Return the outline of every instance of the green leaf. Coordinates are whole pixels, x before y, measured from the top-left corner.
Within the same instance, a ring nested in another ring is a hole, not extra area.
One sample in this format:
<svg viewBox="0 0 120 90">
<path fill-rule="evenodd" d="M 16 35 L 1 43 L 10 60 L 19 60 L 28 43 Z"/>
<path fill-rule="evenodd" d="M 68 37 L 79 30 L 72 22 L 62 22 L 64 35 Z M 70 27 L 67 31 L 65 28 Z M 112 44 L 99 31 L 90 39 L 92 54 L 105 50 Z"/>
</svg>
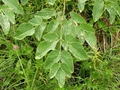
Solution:
<svg viewBox="0 0 120 90">
<path fill-rule="evenodd" d="M 114 22 L 116 14 L 116 11 L 113 6 L 112 8 L 112 5 L 107 5 L 106 8 L 110 15 L 110 24 L 112 24 Z"/>
<path fill-rule="evenodd" d="M 66 63 L 70 69 L 70 71 L 72 74 L 74 70 L 74 66 L 72 57 L 70 53 L 64 50 L 62 52 L 61 59 L 62 63 Z M 68 68 L 68 70 L 69 70 L 69 69 Z"/>
<path fill-rule="evenodd" d="M 26 37 L 29 36 L 33 35 L 35 32 L 35 30 L 31 24 L 27 23 L 24 23 L 22 24 L 18 27 L 16 32 L 15 35 L 15 39 L 20 40 L 21 40 Z"/>
<path fill-rule="evenodd" d="M 19 14 L 23 14 L 24 13 L 23 9 L 20 5 L 18 1 L 19 0 L 2 0 L 5 4 L 9 6 L 15 13 Z"/>
<path fill-rule="evenodd" d="M 60 21 L 56 19 L 57 20 L 51 20 L 48 26 L 47 27 L 47 31 L 50 32 L 54 32 L 57 28 L 60 22 Z"/>
<path fill-rule="evenodd" d="M 62 26 L 63 30 L 62 30 L 64 35 L 67 35 L 72 33 L 71 30 L 71 26 L 72 24 L 70 20 L 64 19 L 63 24 L 62 22 Z"/>
<path fill-rule="evenodd" d="M 76 26 L 72 21 L 71 30 L 71 36 L 72 34 L 75 38 L 77 34 L 76 30 Z"/>
<path fill-rule="evenodd" d="M 66 75 L 64 71 L 60 68 L 57 73 L 55 77 L 58 81 L 59 88 L 60 86 L 62 88 L 65 83 L 65 79 Z"/>
<path fill-rule="evenodd" d="M 48 54 L 48 55 L 46 60 L 44 64 L 45 69 L 50 69 L 53 65 L 53 64 L 58 62 L 60 59 L 60 54 L 58 50 L 54 50 L 52 51 Z"/>
<path fill-rule="evenodd" d="M 98 49 L 95 47 L 97 46 L 96 42 L 96 38 L 94 33 L 86 32 L 84 37 L 85 37 L 86 42 L 90 45 L 93 50 L 94 50 Z"/>
<path fill-rule="evenodd" d="M 52 78 L 57 74 L 59 67 L 59 63 L 55 63 L 51 68 L 50 70 L 49 77 Z"/>
<path fill-rule="evenodd" d="M 92 13 L 93 17 L 94 22 L 95 22 L 99 19 L 103 12 L 104 5 L 104 1 L 102 0 L 95 0 L 93 7 L 93 15 Z"/>
<path fill-rule="evenodd" d="M 68 44 L 68 42 L 63 40 L 62 43 L 62 47 L 65 48 L 63 49 L 67 51 L 68 49 L 69 42 Z"/>
<path fill-rule="evenodd" d="M 47 54 L 47 52 L 51 51 L 49 50 L 54 50 L 58 41 L 51 42 L 47 41 L 43 41 L 38 45 L 37 49 L 35 59 L 40 59 Z"/>
<path fill-rule="evenodd" d="M 87 32 L 90 32 L 94 33 L 96 31 L 88 24 L 82 23 L 80 26 L 80 28 Z"/>
<path fill-rule="evenodd" d="M 38 41 L 40 41 L 43 33 L 46 27 L 46 23 L 41 23 L 40 25 L 35 28 L 35 37 L 36 37 Z"/>
<path fill-rule="evenodd" d="M 61 63 L 61 68 L 65 73 L 69 78 L 71 75 L 71 71 L 67 64 L 65 63 Z"/>
<path fill-rule="evenodd" d="M 56 0 L 47 0 L 47 1 L 50 5 L 54 5 L 54 4 Z"/>
<path fill-rule="evenodd" d="M 35 16 L 34 18 L 29 21 L 29 23 L 33 25 L 33 26 L 37 26 L 41 24 L 42 22 L 42 18 L 39 16 Z"/>
<path fill-rule="evenodd" d="M 53 41 L 58 40 L 58 35 L 55 33 L 48 33 L 44 35 L 43 38 L 44 40 L 49 41 Z"/>
<path fill-rule="evenodd" d="M 9 20 L 12 24 L 15 24 L 15 14 L 14 13 L 8 6 L 4 5 L 1 7 L 3 12 L 4 12 L 5 15 Z"/>
<path fill-rule="evenodd" d="M 75 23 L 86 23 L 86 21 L 83 17 L 78 14 L 74 12 L 70 12 L 70 15 Z"/>
<path fill-rule="evenodd" d="M 9 33 L 10 29 L 10 22 L 9 22 L 7 17 L 3 14 L 0 14 L 0 24 L 3 30 L 3 31 L 5 34 L 6 35 Z"/>
<path fill-rule="evenodd" d="M 85 41 L 84 37 L 85 35 L 85 30 L 82 29 L 81 26 L 77 26 L 76 29 L 77 34 L 80 44 L 83 45 Z"/>
<path fill-rule="evenodd" d="M 35 14 L 35 16 L 39 16 L 44 19 L 50 19 L 51 17 L 56 15 L 56 11 L 48 8 L 45 8 Z"/>
<path fill-rule="evenodd" d="M 85 3 L 85 2 L 88 0 L 78 0 L 78 7 L 81 13 L 84 9 Z"/>
<path fill-rule="evenodd" d="M 22 5 L 24 5 L 30 0 L 20 0 Z"/>
<path fill-rule="evenodd" d="M 73 43 L 69 46 L 69 50 L 77 59 L 81 60 L 85 60 L 89 58 L 88 57 L 84 49 L 80 43 Z"/>
<path fill-rule="evenodd" d="M 114 2 L 116 1 L 111 1 L 112 3 L 111 4 L 119 16 L 120 16 L 120 7 L 118 3 L 116 2 L 118 1 Z"/>
<path fill-rule="evenodd" d="M 78 42 L 78 40 L 74 37 L 71 35 L 67 35 L 66 34 L 65 39 L 68 43 Z"/>
</svg>

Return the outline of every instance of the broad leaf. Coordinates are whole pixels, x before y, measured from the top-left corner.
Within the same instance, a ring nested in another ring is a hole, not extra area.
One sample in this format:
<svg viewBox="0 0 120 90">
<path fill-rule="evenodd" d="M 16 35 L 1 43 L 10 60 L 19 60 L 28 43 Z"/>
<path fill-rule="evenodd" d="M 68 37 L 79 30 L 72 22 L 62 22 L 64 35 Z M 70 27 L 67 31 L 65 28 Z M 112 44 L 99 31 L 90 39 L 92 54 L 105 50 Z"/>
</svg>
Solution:
<svg viewBox="0 0 120 90">
<path fill-rule="evenodd" d="M 66 41 L 62 41 L 62 47 L 65 48 L 63 49 L 67 51 L 68 49 L 68 45 L 70 44 Z"/>
<path fill-rule="evenodd" d="M 57 28 L 60 22 L 60 21 L 56 19 L 57 20 L 54 20 L 50 21 L 49 25 L 47 27 L 47 32 L 54 32 Z"/>
<path fill-rule="evenodd" d="M 90 32 L 94 33 L 95 32 L 93 28 L 89 25 L 84 23 L 83 22 L 80 26 L 80 28 L 87 32 Z"/>
<path fill-rule="evenodd" d="M 50 5 L 54 5 L 54 4 L 56 0 L 47 0 L 47 1 Z"/>
<path fill-rule="evenodd" d="M 120 17 L 120 8 L 119 3 L 116 2 L 112 0 L 111 3 L 112 1 L 112 5 L 115 10 Z"/>
<path fill-rule="evenodd" d="M 70 12 L 70 15 L 75 23 L 86 23 L 86 21 L 83 17 L 78 14 L 74 12 Z"/>
<path fill-rule="evenodd" d="M 15 35 L 15 39 L 20 40 L 21 40 L 27 36 L 30 36 L 34 34 L 35 32 L 35 30 L 31 24 L 28 23 L 24 23 L 22 24 L 18 27 L 16 32 Z"/>
<path fill-rule="evenodd" d="M 34 18 L 29 21 L 29 23 L 33 25 L 33 26 L 37 26 L 41 24 L 42 22 L 42 18 L 39 16 L 35 16 Z"/>
<path fill-rule="evenodd" d="M 96 38 L 94 34 L 95 33 L 86 32 L 84 37 L 85 37 L 86 42 L 90 45 L 93 50 L 94 50 L 98 49 L 95 47 L 97 46 L 96 42 Z"/>
<path fill-rule="evenodd" d="M 47 41 L 42 41 L 38 46 L 37 48 L 36 55 L 35 59 L 40 59 L 47 54 L 47 52 L 51 51 L 49 50 L 54 50 L 58 41 L 51 42 Z"/>
<path fill-rule="evenodd" d="M 72 33 L 71 30 L 71 26 L 72 24 L 70 20 L 64 19 L 63 23 L 62 24 L 62 30 L 64 35 L 67 35 Z"/>
<path fill-rule="evenodd" d="M 65 79 L 66 75 L 64 71 L 60 68 L 57 73 L 55 77 L 58 81 L 58 85 L 62 88 L 65 83 Z"/>
<path fill-rule="evenodd" d="M 77 26 L 76 29 L 77 34 L 79 41 L 81 44 L 82 46 L 84 44 L 85 40 L 84 38 L 85 34 L 85 30 L 80 27 L 82 26 Z"/>
<path fill-rule="evenodd" d="M 3 30 L 3 31 L 5 34 L 6 36 L 9 32 L 10 28 L 10 22 L 9 22 L 7 17 L 3 14 L 0 14 L 0 24 Z"/>
<path fill-rule="evenodd" d="M 66 51 L 62 51 L 61 59 L 62 63 L 66 63 L 70 69 L 71 74 L 74 70 L 73 60 L 71 54 L 70 53 Z M 68 68 L 68 70 L 69 70 L 69 69 Z"/>
<path fill-rule="evenodd" d="M 30 0 L 20 0 L 22 5 L 24 5 Z"/>
<path fill-rule="evenodd" d="M 81 13 L 84 9 L 85 3 L 85 2 L 88 0 L 78 0 L 78 7 Z"/>
<path fill-rule="evenodd" d="M 62 70 L 63 70 L 68 77 L 72 76 L 71 75 L 71 71 L 69 66 L 65 63 L 61 63 L 61 65 L 60 65 Z"/>
<path fill-rule="evenodd" d="M 39 16 L 44 19 L 50 19 L 51 17 L 56 15 L 56 11 L 48 8 L 45 8 L 35 14 L 35 16 Z"/>
<path fill-rule="evenodd" d="M 93 7 L 93 15 L 92 13 L 93 17 L 94 22 L 95 22 L 99 19 L 103 12 L 104 5 L 104 1 L 102 0 L 95 0 Z"/>
<path fill-rule="evenodd" d="M 10 9 L 11 8 L 5 5 L 4 6 L 3 4 L 2 9 L 5 15 L 9 20 L 12 24 L 15 24 L 15 16 L 14 12 Z"/>
<path fill-rule="evenodd" d="M 75 38 L 77 34 L 76 29 L 76 24 L 75 26 L 74 22 L 72 22 L 71 27 L 71 36 L 72 34 Z"/>
<path fill-rule="evenodd" d="M 107 6 L 106 7 L 106 8 L 110 15 L 110 24 L 112 24 L 114 22 L 116 13 L 115 9 L 109 5 Z"/>
<path fill-rule="evenodd" d="M 77 59 L 81 60 L 85 60 L 89 58 L 88 57 L 84 49 L 80 43 L 73 43 L 69 46 L 69 50 Z"/>
<path fill-rule="evenodd" d="M 59 63 L 55 63 L 51 68 L 50 70 L 49 77 L 52 78 L 58 73 L 59 65 Z"/>
<path fill-rule="evenodd" d="M 78 40 L 74 37 L 71 35 L 67 35 L 66 34 L 65 39 L 68 43 L 78 42 Z"/>
<path fill-rule="evenodd" d="M 58 50 L 55 50 L 51 51 L 48 55 L 44 65 L 45 69 L 50 69 L 53 65 L 53 64 L 58 62 L 60 59 L 60 54 Z"/>
<path fill-rule="evenodd" d="M 25 13 L 23 11 L 23 9 L 20 5 L 18 1 L 19 0 L 2 0 L 3 2 L 11 8 L 12 8 L 12 10 L 16 13 L 21 14 Z"/>
<path fill-rule="evenodd" d="M 35 37 L 36 37 L 38 41 L 40 41 L 43 33 L 45 29 L 46 25 L 45 23 L 41 23 L 40 25 L 35 28 Z"/>
<path fill-rule="evenodd" d="M 55 33 L 48 33 L 44 35 L 43 38 L 44 39 L 47 41 L 53 41 L 58 40 L 58 35 Z"/>
</svg>

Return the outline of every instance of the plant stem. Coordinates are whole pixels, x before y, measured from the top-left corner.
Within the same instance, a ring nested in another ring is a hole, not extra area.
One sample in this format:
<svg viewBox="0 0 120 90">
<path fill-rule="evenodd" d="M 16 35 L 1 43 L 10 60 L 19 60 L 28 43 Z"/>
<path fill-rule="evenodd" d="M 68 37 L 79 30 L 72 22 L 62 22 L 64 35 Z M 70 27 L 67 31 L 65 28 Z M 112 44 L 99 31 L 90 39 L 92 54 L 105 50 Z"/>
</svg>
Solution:
<svg viewBox="0 0 120 90">
<path fill-rule="evenodd" d="M 28 82 L 27 76 L 23 67 L 22 62 L 19 56 L 17 50 L 16 52 L 17 56 L 20 62 L 21 67 L 25 77 L 25 80 L 28 86 L 30 87 L 29 83 Z"/>
<path fill-rule="evenodd" d="M 63 9 L 62 14 L 61 23 L 60 36 L 60 51 L 62 51 L 62 39 L 63 35 L 62 37 L 63 32 L 62 23 L 64 19 L 65 11 L 65 1 L 67 0 L 64 0 L 63 5 Z"/>
<path fill-rule="evenodd" d="M 31 89 L 32 90 L 33 90 L 33 88 L 36 76 L 37 76 L 38 68 L 39 67 L 36 67 L 36 71 L 32 82 Z"/>
</svg>

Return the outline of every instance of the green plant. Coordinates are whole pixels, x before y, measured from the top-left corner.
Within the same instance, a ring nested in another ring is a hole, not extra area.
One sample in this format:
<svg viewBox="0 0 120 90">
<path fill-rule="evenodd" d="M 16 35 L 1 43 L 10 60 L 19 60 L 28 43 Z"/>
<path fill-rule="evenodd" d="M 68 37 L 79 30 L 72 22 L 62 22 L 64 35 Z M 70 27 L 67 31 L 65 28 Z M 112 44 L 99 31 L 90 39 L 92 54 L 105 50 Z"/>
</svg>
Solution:
<svg viewBox="0 0 120 90">
<path fill-rule="evenodd" d="M 115 24 L 116 26 L 115 19 L 120 16 L 120 12 L 118 0 L 113 1 L 111 0 L 80 0 L 76 1 L 70 0 L 32 0 L 34 1 L 26 0 L 1 0 L 2 5 L 0 7 L 0 24 L 2 28 L 1 42 L 3 43 L 1 47 L 2 48 L 8 49 L 9 52 L 11 52 L 10 57 L 7 54 L 6 50 L 1 50 L 3 54 L 8 57 L 13 59 L 10 63 L 5 61 L 5 64 L 12 63 L 8 66 L 11 66 L 15 70 L 11 73 L 12 77 L 3 75 L 5 77 L 5 83 L 1 85 L 3 89 L 15 89 L 19 88 L 20 89 L 24 88 L 28 90 L 33 90 L 40 89 L 39 85 L 39 81 L 41 80 L 40 84 L 44 86 L 49 83 L 55 83 L 57 79 L 59 87 L 63 87 L 67 81 L 67 79 L 69 83 L 69 78 L 73 80 L 75 79 L 74 77 L 79 77 L 78 80 L 75 80 L 75 85 L 79 83 L 79 89 L 87 90 L 96 89 L 94 90 L 101 89 L 111 88 L 108 86 L 103 84 L 110 82 L 108 85 L 111 85 L 110 79 L 111 80 L 113 76 L 113 72 L 110 70 L 107 59 L 105 60 L 101 55 L 102 49 L 105 54 L 106 46 L 104 45 L 102 46 L 100 41 L 101 37 L 98 36 L 100 30 L 104 31 L 108 36 L 111 40 L 105 40 L 107 36 L 103 35 L 103 42 L 110 43 L 109 47 L 113 47 L 112 36 L 118 30 L 109 29 L 112 27 L 113 29 Z M 77 71 L 73 70 L 77 68 L 73 64 L 80 63 Z M 5 70 L 10 72 L 13 69 L 6 69 L 5 65 Z M 98 50 L 98 46 L 101 48 L 101 51 Z M 1 64 L 1 67 L 4 67 L 4 64 Z M 10 85 L 9 84 L 10 82 L 14 82 Z M 47 89 L 52 88 L 51 87 L 45 88 Z M 49 72 L 49 77 L 47 76 Z M 73 74 L 73 73 L 77 75 L 75 76 Z M 50 82 L 49 78 L 52 80 Z"/>
</svg>

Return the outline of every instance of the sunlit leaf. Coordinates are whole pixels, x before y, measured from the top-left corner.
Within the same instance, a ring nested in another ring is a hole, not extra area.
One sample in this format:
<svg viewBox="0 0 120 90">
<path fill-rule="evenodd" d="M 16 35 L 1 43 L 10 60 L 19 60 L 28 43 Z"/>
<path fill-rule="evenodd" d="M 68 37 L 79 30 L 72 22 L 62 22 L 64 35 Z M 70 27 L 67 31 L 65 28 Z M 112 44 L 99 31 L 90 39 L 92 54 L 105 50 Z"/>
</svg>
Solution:
<svg viewBox="0 0 120 90">
<path fill-rule="evenodd" d="M 95 22 L 99 19 L 103 12 L 104 5 L 104 1 L 102 0 L 95 0 L 93 7 L 93 15 L 92 13 L 93 17 L 94 22 Z"/>
<path fill-rule="evenodd" d="M 60 86 L 62 88 L 65 83 L 65 79 L 66 75 L 64 71 L 60 68 L 57 73 L 55 77 L 58 81 L 59 88 Z"/>
<path fill-rule="evenodd" d="M 81 44 L 82 46 L 84 44 L 85 40 L 84 38 L 85 34 L 85 30 L 80 27 L 82 26 L 77 26 L 76 29 L 77 34 L 79 41 Z"/>
<path fill-rule="evenodd" d="M 4 33 L 7 35 L 9 33 L 10 29 L 10 21 L 9 23 L 8 19 L 4 14 L 0 14 L 0 24 L 2 28 Z"/>
<path fill-rule="evenodd" d="M 56 15 L 56 11 L 48 8 L 45 8 L 35 14 L 35 16 L 39 16 L 44 19 L 50 19 L 51 17 Z"/>
<path fill-rule="evenodd" d="M 62 50 L 62 55 L 61 56 L 62 62 L 67 64 L 70 69 L 70 72 L 73 73 L 74 69 L 73 61 L 72 57 L 70 53 L 64 50 L 63 52 Z"/>
<path fill-rule="evenodd" d="M 56 0 L 47 0 L 48 3 L 52 5 L 54 5 L 54 4 Z"/>
<path fill-rule="evenodd" d="M 50 69 L 49 77 L 52 78 L 58 73 L 59 65 L 59 63 L 54 63 L 52 67 Z"/>
<path fill-rule="evenodd" d="M 81 13 L 84 9 L 85 5 L 85 2 L 88 0 L 78 0 L 78 7 Z"/>
<path fill-rule="evenodd" d="M 84 60 L 88 59 L 88 57 L 85 50 L 84 49 L 80 43 L 71 43 L 73 44 L 69 45 L 69 50 L 76 58 L 80 60 Z"/>
<path fill-rule="evenodd" d="M 48 54 L 48 55 L 44 65 L 45 69 L 50 69 L 54 63 L 57 63 L 60 59 L 60 54 L 58 50 L 54 50 L 52 51 Z"/>
<path fill-rule="evenodd" d="M 62 24 L 62 30 L 64 35 L 67 35 L 72 33 L 71 30 L 71 26 L 72 24 L 70 20 L 64 19 L 63 23 Z"/>
<path fill-rule="evenodd" d="M 94 33 L 96 31 L 88 24 L 82 23 L 80 26 L 80 28 L 86 31 L 86 32 L 90 32 Z"/>
<path fill-rule="evenodd" d="M 35 16 L 34 18 L 29 21 L 29 23 L 33 25 L 33 26 L 37 26 L 41 24 L 42 22 L 42 18 L 38 16 Z"/>
<path fill-rule="evenodd" d="M 112 5 L 107 5 L 106 8 L 110 15 L 110 24 L 112 24 L 114 22 L 116 14 L 116 12 L 114 8 L 115 7 L 110 6 Z"/>
<path fill-rule="evenodd" d="M 15 15 L 13 11 L 12 12 L 11 8 L 5 5 L 4 6 L 3 4 L 2 9 L 5 15 L 9 20 L 12 24 L 15 24 Z"/>
<path fill-rule="evenodd" d="M 40 25 L 35 28 L 35 37 L 36 37 L 38 41 L 40 41 L 43 33 L 45 29 L 46 25 L 45 23 L 41 23 Z"/>
<path fill-rule="evenodd" d="M 47 32 L 54 32 L 57 28 L 60 22 L 60 21 L 56 19 L 57 20 L 54 20 L 50 21 L 50 22 L 47 27 Z"/>
<path fill-rule="evenodd" d="M 65 63 L 61 63 L 60 68 L 61 66 L 61 68 L 69 78 L 71 75 L 71 71 L 69 66 Z"/>
<path fill-rule="evenodd" d="M 47 52 L 51 51 L 49 50 L 54 50 L 58 41 L 51 42 L 47 41 L 44 41 L 40 42 L 40 43 L 37 48 L 35 59 L 40 59 L 47 54 Z"/>
<path fill-rule="evenodd" d="M 74 37 L 71 35 L 67 35 L 66 34 L 65 39 L 68 43 L 78 42 L 78 40 Z"/>
<path fill-rule="evenodd" d="M 3 2 L 11 8 L 12 8 L 12 9 L 15 13 L 22 14 L 24 13 L 23 9 L 20 5 L 18 1 L 19 0 L 2 0 Z"/>
<path fill-rule="evenodd" d="M 117 2 L 112 0 L 111 2 L 113 3 L 111 4 L 119 16 L 120 16 L 120 7 L 118 2 L 117 4 Z"/>
<path fill-rule="evenodd" d="M 30 36 L 34 34 L 35 32 L 35 30 L 31 24 L 28 23 L 24 23 L 22 24 L 18 27 L 16 32 L 15 35 L 15 39 L 20 40 L 21 40 L 27 36 Z"/>
<path fill-rule="evenodd" d="M 30 0 L 20 0 L 22 5 L 24 5 Z"/>
<path fill-rule="evenodd" d="M 44 35 L 43 38 L 44 39 L 48 41 L 53 41 L 58 40 L 58 35 L 55 33 L 48 33 Z"/>
<path fill-rule="evenodd" d="M 83 17 L 78 14 L 74 12 L 70 12 L 70 15 L 75 23 L 86 23 L 86 21 Z"/>
<path fill-rule="evenodd" d="M 97 47 L 96 41 L 97 43 L 96 38 L 94 33 L 86 32 L 84 37 L 85 37 L 86 42 L 90 45 L 93 50 L 96 50 L 97 49 L 96 45 Z"/>
</svg>

